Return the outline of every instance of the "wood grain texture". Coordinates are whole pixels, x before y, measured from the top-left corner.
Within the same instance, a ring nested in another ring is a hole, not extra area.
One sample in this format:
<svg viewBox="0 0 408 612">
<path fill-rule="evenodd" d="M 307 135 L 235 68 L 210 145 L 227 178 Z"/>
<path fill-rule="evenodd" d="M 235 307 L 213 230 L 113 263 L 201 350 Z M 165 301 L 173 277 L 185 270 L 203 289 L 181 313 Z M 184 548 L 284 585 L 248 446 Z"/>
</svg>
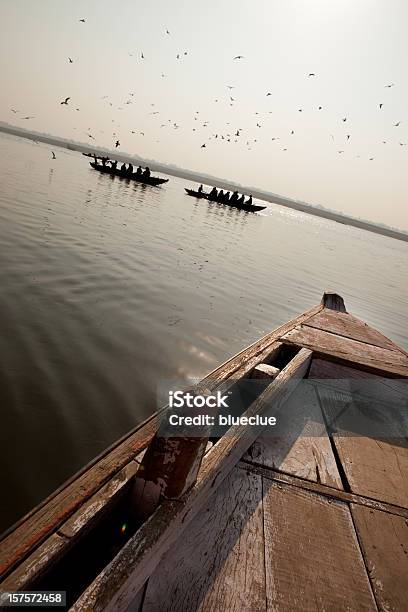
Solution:
<svg viewBox="0 0 408 612">
<path fill-rule="evenodd" d="M 408 440 L 407 435 L 408 423 L 406 407 L 375 404 L 373 401 L 366 401 L 352 394 L 325 387 L 318 387 L 318 394 L 326 419 L 333 429 L 333 439 L 347 479 L 352 492 L 407 508 L 408 508 Z"/>
<path fill-rule="evenodd" d="M 94 495 L 86 502 L 59 528 L 58 532 L 68 538 L 73 538 L 82 535 L 95 523 L 95 519 L 107 511 L 111 503 L 129 484 L 131 479 L 137 472 L 139 465 L 135 461 L 131 461 L 117 474 L 112 478 Z"/>
<path fill-rule="evenodd" d="M 309 327 L 315 328 L 341 336 L 394 351 L 399 351 L 398 347 L 390 340 L 379 332 L 351 314 L 324 309 L 324 310 L 309 319 L 305 324 Z"/>
<path fill-rule="evenodd" d="M 352 514 L 379 609 L 384 612 L 402 612 L 408 609 L 408 523 L 406 519 L 352 504 L 351 508 Z"/>
<path fill-rule="evenodd" d="M 342 364 L 336 363 L 319 358 L 313 358 L 308 378 L 318 380 L 320 384 L 324 384 L 327 380 L 327 385 L 341 391 L 356 393 L 361 396 L 393 404 L 408 405 L 408 379 L 399 379 L 382 376 L 353 367 L 346 366 Z"/>
<path fill-rule="evenodd" d="M 402 353 L 367 344 L 307 326 L 303 325 L 285 334 L 281 340 L 286 343 L 305 347 L 320 354 L 329 355 L 339 359 L 357 364 L 380 371 L 391 373 L 397 376 L 408 376 L 408 357 Z"/>
<path fill-rule="evenodd" d="M 149 581 L 142 612 L 191 612 L 227 611 L 254 612 L 265 609 L 265 583 L 261 478 L 253 474 L 248 475 L 241 470 L 234 469 L 229 476 L 196 517 L 189 530 L 164 557 Z"/>
<path fill-rule="evenodd" d="M 360 495 L 355 494 L 308 480 L 267 468 L 261 467 L 241 460 L 237 465 L 238 468 L 255 473 L 269 480 L 274 481 L 279 484 L 285 484 L 318 494 L 328 498 L 347 503 L 352 503 L 376 510 L 402 517 L 408 520 L 408 509 Z"/>
<path fill-rule="evenodd" d="M 270 483 L 268 487 L 264 483 L 264 510 L 267 610 L 275 612 L 313 612 L 317 610 L 358 612 L 378 610 L 376 606 L 347 505 L 326 499 L 306 491 Z"/>
<path fill-rule="evenodd" d="M 150 518 L 126 544 L 112 561 L 99 575 L 73 606 L 72 610 L 78 612 L 88 608 L 97 612 L 101 610 L 125 610 L 128 604 L 154 571 L 163 556 L 178 539 L 200 510 L 207 502 L 212 493 L 217 490 L 259 433 L 255 428 L 240 425 L 231 428 L 205 456 L 196 483 L 180 501 L 163 503 Z M 299 382 L 307 372 L 311 357 L 311 352 L 303 348 L 277 377 L 253 403 L 243 415 L 250 416 L 262 414 L 272 406 L 277 410 L 291 395 Z M 120 600 L 122 608 L 117 608 Z"/>
<path fill-rule="evenodd" d="M 268 429 L 257 439 L 244 456 L 244 460 L 256 464 L 307 479 L 333 487 L 342 488 L 341 478 L 338 472 L 335 459 L 314 387 L 304 382 L 298 387 L 277 417 L 277 426 Z"/>
<path fill-rule="evenodd" d="M 127 464 L 143 448 L 150 442 L 157 427 L 157 418 L 155 417 L 115 448 L 68 486 L 64 488 L 45 505 L 41 507 L 0 542 L 0 579 L 8 572 L 32 550 L 43 541 L 65 521 L 87 500 L 107 482 L 110 478 Z"/>
<path fill-rule="evenodd" d="M 27 559 L 13 572 L 3 581 L 0 584 L 0 591 L 10 591 L 15 592 L 21 590 L 28 590 L 33 581 L 42 576 L 47 569 L 57 561 L 66 550 L 70 543 L 64 538 L 57 534 L 53 534 L 35 550 L 35 552 Z"/>
</svg>

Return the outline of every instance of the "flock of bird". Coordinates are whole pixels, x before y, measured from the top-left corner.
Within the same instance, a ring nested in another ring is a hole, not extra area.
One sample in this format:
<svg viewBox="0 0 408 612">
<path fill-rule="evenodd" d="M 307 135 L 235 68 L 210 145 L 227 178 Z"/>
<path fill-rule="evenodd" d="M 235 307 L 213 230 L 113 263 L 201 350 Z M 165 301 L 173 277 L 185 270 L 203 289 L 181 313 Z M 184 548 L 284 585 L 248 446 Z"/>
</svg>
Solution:
<svg viewBox="0 0 408 612">
<path fill-rule="evenodd" d="M 242 128 L 232 129 L 230 122 L 226 122 L 226 129 L 225 133 L 216 132 L 211 134 L 200 146 L 201 149 L 206 149 L 210 140 L 223 140 L 228 143 L 233 142 L 238 142 L 241 136 Z M 166 123 L 161 123 L 160 128 L 171 127 L 175 130 L 179 129 L 180 125 L 171 119 L 167 119 Z M 225 85 L 229 92 L 229 105 L 233 106 L 237 99 L 232 95 L 235 85 Z M 245 138 L 245 145 L 249 151 L 254 143 L 258 142 L 257 138 L 249 139 Z M 113 132 L 114 142 L 114 147 L 118 149 L 121 145 L 117 132 Z M 70 106 L 71 96 L 68 96 L 59 102 L 61 106 Z M 184 51 L 176 55 L 176 60 L 180 60 L 188 55 L 188 51 Z M 310 72 L 305 75 L 309 80 L 319 77 L 315 72 Z M 242 61 L 246 57 L 240 54 L 232 57 L 232 61 Z M 144 131 L 130 130 L 132 135 L 137 133 L 142 136 L 146 135 Z M 156 116 L 162 114 L 158 110 L 149 111 L 149 115 Z M 91 128 L 88 128 L 87 137 L 95 141 L 95 138 L 91 132 Z M 200 121 L 199 115 L 199 111 L 196 111 L 193 117 L 193 121 Z M 23 120 L 27 120 L 34 119 L 34 116 L 28 115 L 19 117 Z M 108 96 L 104 95 L 101 99 L 106 100 L 111 107 L 113 107 L 113 102 L 108 100 Z M 210 121 L 205 121 L 201 123 L 200 127 L 207 128 Z M 260 129 L 264 126 L 257 120 L 254 127 Z M 395 86 L 395 83 L 390 83 L 383 86 L 389 89 Z M 142 61 L 146 61 L 146 57 L 142 51 L 139 56 Z M 341 122 L 345 124 L 348 120 L 348 116 L 341 117 Z M 277 141 L 281 138 L 277 136 L 271 136 L 270 141 Z M 74 58 L 68 57 L 68 64 L 74 64 Z M 377 104 L 380 111 L 383 109 L 384 103 L 381 102 Z M 122 104 L 127 105 L 132 104 L 133 100 L 129 99 Z M 392 125 L 397 128 L 401 125 L 401 121 L 398 121 Z M 346 142 L 350 141 L 352 134 L 346 134 Z M 322 111 L 324 107 L 320 105 L 316 107 L 317 111 Z M 14 108 L 10 109 L 15 115 L 20 112 Z M 295 130 L 291 129 L 288 135 L 292 136 L 295 134 Z M 269 97 L 273 95 L 271 91 L 267 91 L 265 95 Z M 79 22 L 85 24 L 87 19 L 81 18 Z M 166 37 L 171 35 L 169 30 L 165 29 Z M 346 150 L 340 149 L 336 153 L 343 154 Z M 213 103 L 218 103 L 221 98 L 216 98 Z M 299 113 L 303 112 L 304 108 L 297 108 Z M 399 146 L 405 146 L 407 143 L 399 142 Z M 130 92 L 129 95 L 132 99 L 135 92 Z M 289 147 L 283 146 L 282 150 L 287 151 Z M 196 132 L 198 128 L 194 127 L 191 131 Z M 335 141 L 333 134 L 330 134 L 330 138 Z M 374 157 L 369 157 L 370 162 L 374 160 Z M 165 78 L 165 74 L 161 72 L 161 77 Z M 117 107 L 117 110 L 123 110 L 123 107 Z M 261 115 L 258 111 L 254 115 Z M 54 160 L 56 154 L 52 152 Z M 113 118 L 112 123 L 117 122 Z M 79 107 L 74 110 L 80 111 Z M 384 139 L 381 143 L 386 144 Z M 134 56 L 130 52 L 129 56 Z M 155 106 L 154 102 L 151 107 Z"/>
</svg>

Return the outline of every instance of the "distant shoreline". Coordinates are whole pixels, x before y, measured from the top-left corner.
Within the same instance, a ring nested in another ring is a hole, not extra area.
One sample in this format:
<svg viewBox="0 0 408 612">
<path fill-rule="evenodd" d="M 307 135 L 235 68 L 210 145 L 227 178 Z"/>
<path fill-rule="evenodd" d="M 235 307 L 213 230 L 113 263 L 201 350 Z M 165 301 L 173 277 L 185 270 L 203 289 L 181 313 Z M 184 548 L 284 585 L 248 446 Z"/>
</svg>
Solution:
<svg viewBox="0 0 408 612">
<path fill-rule="evenodd" d="M 233 182 L 229 182 L 218 178 L 181 169 L 134 155 L 116 153 L 114 151 L 71 141 L 30 131 L 6 124 L 0 124 L 0 132 L 66 149 L 83 153 L 93 153 L 107 155 L 122 162 L 135 162 L 150 166 L 152 170 L 192 181 L 229 189 L 236 189 L 247 194 L 251 193 L 253 197 L 265 201 L 336 222 L 345 225 L 351 226 L 388 237 L 408 242 L 408 233 L 400 230 L 347 216 L 347 215 L 294 200 L 251 187 L 247 187 Z"/>
</svg>

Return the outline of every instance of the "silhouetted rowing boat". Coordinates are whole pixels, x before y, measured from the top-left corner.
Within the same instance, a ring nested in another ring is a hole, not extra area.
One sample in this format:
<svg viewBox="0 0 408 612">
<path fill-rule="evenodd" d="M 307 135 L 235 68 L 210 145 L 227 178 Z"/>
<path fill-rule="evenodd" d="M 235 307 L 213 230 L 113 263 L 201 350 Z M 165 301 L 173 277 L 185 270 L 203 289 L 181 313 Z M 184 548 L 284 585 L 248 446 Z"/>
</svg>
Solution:
<svg viewBox="0 0 408 612">
<path fill-rule="evenodd" d="M 124 173 L 119 169 L 114 169 L 107 166 L 103 166 L 102 164 L 98 164 L 94 162 L 90 162 L 90 165 L 97 171 L 129 180 L 133 180 L 141 183 L 150 185 L 157 186 L 162 184 L 168 182 L 169 179 L 165 179 L 157 177 L 149 176 L 151 177 L 143 177 L 143 175 L 138 175 L 135 171 L 130 175 Z"/>
<path fill-rule="evenodd" d="M 249 212 L 256 212 L 262 210 L 266 208 L 266 206 L 262 206 L 250 204 L 245 204 L 233 203 L 222 201 L 216 198 L 211 198 L 209 193 L 202 192 L 196 191 L 192 189 L 185 188 L 186 193 L 191 196 L 201 199 L 205 199 L 209 201 L 221 204 Z"/>
</svg>

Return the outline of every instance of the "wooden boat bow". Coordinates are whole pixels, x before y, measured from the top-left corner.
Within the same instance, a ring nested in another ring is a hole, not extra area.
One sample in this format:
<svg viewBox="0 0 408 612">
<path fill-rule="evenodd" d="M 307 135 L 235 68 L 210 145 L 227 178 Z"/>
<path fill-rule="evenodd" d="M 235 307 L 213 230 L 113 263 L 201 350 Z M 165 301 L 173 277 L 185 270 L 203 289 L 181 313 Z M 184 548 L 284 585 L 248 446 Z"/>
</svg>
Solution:
<svg viewBox="0 0 408 612">
<path fill-rule="evenodd" d="M 408 519 L 407 383 L 408 379 L 408 353 L 346 310 L 342 296 L 327 291 L 318 305 L 261 338 L 207 375 L 201 382 L 201 391 L 234 390 L 242 380 L 259 380 L 263 385 L 254 398 L 248 400 L 243 416 L 264 414 L 271 405 L 283 421 L 290 415 L 291 434 L 279 439 L 244 425 L 235 425 L 221 438 L 180 436 L 175 442 L 160 436 L 159 424 L 163 410 L 130 433 L 18 523 L 0 542 L 1 590 L 20 590 L 47 585 L 71 555 L 88 553 L 93 533 L 116 516 L 117 508 L 133 506 L 136 521 L 132 532 L 101 569 L 98 565 L 81 588 L 77 586 L 70 595 L 72 610 L 127 610 L 130 606 L 144 612 L 156 610 L 263 610 L 269 600 L 277 611 L 315 609 L 316 601 L 327 609 L 373 610 L 382 609 L 405 610 L 408 606 L 405 578 L 408 571 L 408 537 L 405 523 Z M 367 406 L 381 406 L 396 436 L 386 439 L 373 435 L 344 436 L 335 426 L 351 408 L 367 415 Z M 225 584 L 236 586 L 225 591 Z"/>
</svg>

